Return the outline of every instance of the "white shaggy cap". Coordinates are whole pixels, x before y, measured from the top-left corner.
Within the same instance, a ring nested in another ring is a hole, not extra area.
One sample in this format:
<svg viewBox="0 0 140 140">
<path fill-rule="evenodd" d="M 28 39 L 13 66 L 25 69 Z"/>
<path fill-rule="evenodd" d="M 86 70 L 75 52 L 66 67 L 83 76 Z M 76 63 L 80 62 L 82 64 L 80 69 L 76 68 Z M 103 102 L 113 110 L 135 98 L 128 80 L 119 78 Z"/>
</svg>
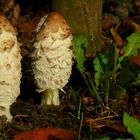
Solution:
<svg viewBox="0 0 140 140">
<path fill-rule="evenodd" d="M 34 45 L 33 45 L 35 49 L 32 55 L 32 56 L 34 60 L 33 64 L 34 72 L 34 76 L 37 84 L 38 92 L 42 92 L 48 89 L 50 89 L 57 90 L 55 89 L 63 90 L 63 88 L 68 82 L 68 80 L 71 74 L 72 62 L 72 58 L 73 56 L 71 48 L 70 49 L 72 37 L 70 30 L 64 18 L 59 14 L 55 12 L 53 12 L 49 14 L 44 16 L 40 21 L 36 29 L 36 39 Z M 55 101 L 51 103 L 54 104 Z"/>
<path fill-rule="evenodd" d="M 21 62 L 20 64 L 21 59 L 20 50 L 20 46 L 18 42 L 16 37 L 16 33 L 14 29 L 7 19 L 3 16 L 0 16 L 0 115 L 6 115 L 7 119 L 10 121 L 12 117 L 10 113 L 10 105 L 14 102 L 15 102 L 17 96 L 19 95 L 20 91 L 20 87 L 21 69 Z"/>
</svg>

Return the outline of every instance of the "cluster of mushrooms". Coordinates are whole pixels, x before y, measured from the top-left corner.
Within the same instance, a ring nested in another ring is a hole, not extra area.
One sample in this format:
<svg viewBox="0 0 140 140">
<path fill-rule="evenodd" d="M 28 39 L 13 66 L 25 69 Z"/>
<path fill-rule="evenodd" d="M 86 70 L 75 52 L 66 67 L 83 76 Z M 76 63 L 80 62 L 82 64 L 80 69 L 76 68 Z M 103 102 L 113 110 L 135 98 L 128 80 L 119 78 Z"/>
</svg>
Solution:
<svg viewBox="0 0 140 140">
<path fill-rule="evenodd" d="M 32 63 L 30 68 L 33 69 L 34 79 L 37 86 L 37 91 L 42 94 L 41 105 L 60 105 L 59 96 L 59 90 L 63 91 L 63 87 L 68 83 L 69 78 L 71 74 L 72 65 L 72 61 L 73 53 L 72 55 L 71 45 L 72 35 L 70 29 L 65 20 L 60 14 L 55 12 L 51 12 L 40 19 L 39 23 L 35 29 L 35 33 L 33 46 L 33 52 L 29 55 L 32 59 Z M 20 48 L 22 44 L 18 42 L 16 32 L 8 20 L 4 16 L 0 16 L 0 116 L 5 115 L 8 121 L 11 121 L 12 117 L 10 112 L 10 108 L 11 104 L 15 102 L 20 93 L 20 86 L 22 73 L 21 72 L 21 60 L 22 58 Z"/>
</svg>

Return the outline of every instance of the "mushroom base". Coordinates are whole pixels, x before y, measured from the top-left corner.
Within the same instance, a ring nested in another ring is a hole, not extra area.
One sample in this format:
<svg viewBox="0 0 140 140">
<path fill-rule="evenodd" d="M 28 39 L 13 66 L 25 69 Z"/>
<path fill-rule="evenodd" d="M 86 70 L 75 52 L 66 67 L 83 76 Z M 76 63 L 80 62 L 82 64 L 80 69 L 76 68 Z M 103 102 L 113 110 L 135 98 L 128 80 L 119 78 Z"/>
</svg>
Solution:
<svg viewBox="0 0 140 140">
<path fill-rule="evenodd" d="M 40 94 L 42 94 L 41 101 L 41 105 L 59 105 L 60 104 L 59 97 L 59 90 L 57 89 L 48 89 L 44 91 Z"/>
<path fill-rule="evenodd" d="M 7 121 L 9 121 L 9 123 L 12 119 L 13 118 L 10 112 L 10 107 L 8 108 L 3 107 L 5 106 L 0 106 L 0 116 L 6 115 L 5 116 L 7 117 Z"/>
</svg>

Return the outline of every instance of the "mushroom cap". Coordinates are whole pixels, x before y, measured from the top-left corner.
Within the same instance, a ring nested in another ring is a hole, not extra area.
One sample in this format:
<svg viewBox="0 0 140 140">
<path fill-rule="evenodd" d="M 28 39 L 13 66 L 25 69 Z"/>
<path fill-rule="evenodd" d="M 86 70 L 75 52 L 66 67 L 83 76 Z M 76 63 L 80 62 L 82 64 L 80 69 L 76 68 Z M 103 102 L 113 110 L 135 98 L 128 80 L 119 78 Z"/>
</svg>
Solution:
<svg viewBox="0 0 140 140">
<path fill-rule="evenodd" d="M 21 69 L 21 65 L 20 60 L 21 62 L 20 46 L 18 40 L 17 42 L 16 32 L 8 20 L 4 16 L 0 16 L 0 115 L 6 115 L 7 119 L 10 121 L 12 117 L 10 113 L 10 106 L 16 99 L 20 92 L 20 87 Z"/>
<path fill-rule="evenodd" d="M 16 32 L 14 28 L 10 23 L 7 18 L 1 15 L 0 16 L 0 33 L 2 33 L 2 31 L 10 32 L 14 35 L 16 35 Z"/>
<path fill-rule="evenodd" d="M 50 33 L 54 33 L 61 32 L 61 36 L 62 39 L 67 37 L 71 34 L 70 29 L 71 28 L 67 25 L 66 21 L 63 16 L 56 12 L 52 12 L 52 13 L 47 14 L 49 15 L 44 16 L 42 20 L 42 24 L 36 37 L 36 40 L 40 40 L 49 36 Z M 61 31 L 60 30 L 61 27 Z"/>
<path fill-rule="evenodd" d="M 72 64 L 72 58 L 73 56 L 71 48 L 70 49 L 72 37 L 70 30 L 70 28 L 67 24 L 65 19 L 59 13 L 53 12 L 45 16 L 41 18 L 41 19 L 36 29 L 36 39 L 33 46 L 34 48 L 34 52 L 30 55 L 33 59 L 33 65 L 34 77 L 36 81 L 38 90 L 38 92 L 46 91 L 45 90 L 50 88 L 52 89 L 56 89 L 63 90 L 63 88 L 68 82 L 69 78 L 71 74 Z"/>
</svg>

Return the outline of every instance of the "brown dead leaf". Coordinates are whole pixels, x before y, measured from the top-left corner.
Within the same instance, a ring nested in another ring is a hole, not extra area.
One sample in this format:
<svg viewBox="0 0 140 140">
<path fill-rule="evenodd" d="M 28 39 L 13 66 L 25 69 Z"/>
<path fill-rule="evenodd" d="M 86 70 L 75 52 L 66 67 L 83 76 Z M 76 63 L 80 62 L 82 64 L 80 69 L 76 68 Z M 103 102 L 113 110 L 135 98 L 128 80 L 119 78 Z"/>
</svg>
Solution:
<svg viewBox="0 0 140 140">
<path fill-rule="evenodd" d="M 83 122 L 84 125 L 92 125 L 94 129 L 95 128 L 99 128 L 106 127 L 104 126 L 106 125 L 102 124 L 94 119 L 90 118 L 85 118 Z"/>
<path fill-rule="evenodd" d="M 115 43 L 116 41 L 117 46 L 122 47 L 123 45 L 123 41 L 121 37 L 117 32 L 114 37 Z"/>
<path fill-rule="evenodd" d="M 135 23 L 140 24 L 140 15 L 137 15 L 131 18 L 131 21 L 132 19 Z"/>
<path fill-rule="evenodd" d="M 111 33 L 113 37 L 113 38 L 116 43 L 118 47 L 122 47 L 124 43 L 124 42 L 120 35 L 119 35 L 114 27 L 111 28 Z"/>
<path fill-rule="evenodd" d="M 90 97 L 85 97 L 83 98 L 82 99 L 83 104 L 85 104 L 86 105 L 92 103 L 90 102 L 94 102 L 97 101 Z"/>
<path fill-rule="evenodd" d="M 132 20 L 130 20 L 130 25 L 132 26 L 133 30 L 133 32 L 136 32 L 140 31 L 140 25 L 136 23 Z"/>
<path fill-rule="evenodd" d="M 40 17 L 38 17 L 38 16 L 34 18 L 27 22 L 26 22 L 21 25 L 19 25 L 19 27 L 22 33 L 23 32 L 26 34 L 30 33 L 34 30 L 36 25 L 38 24 Z"/>
<path fill-rule="evenodd" d="M 35 27 L 37 24 L 40 18 L 38 17 L 36 17 L 32 19 L 31 20 L 20 25 L 19 24 L 19 29 L 21 33 L 20 39 L 23 46 L 26 46 L 28 49 L 30 46 L 31 40 L 33 39 L 32 34 L 32 33 L 35 28 Z M 25 51 L 27 50 L 22 50 Z"/>
<path fill-rule="evenodd" d="M 10 11 L 14 5 L 14 3 L 15 5 L 14 0 L 7 0 L 5 6 L 3 10 L 4 14 L 5 13 L 11 12 Z"/>
<path fill-rule="evenodd" d="M 121 133 L 127 133 L 127 128 L 121 124 L 113 124 L 111 125 L 105 125 L 108 127 L 112 129 L 116 130 Z M 116 121 L 116 123 L 117 123 L 117 122 Z"/>
<path fill-rule="evenodd" d="M 122 121 L 120 120 L 112 120 L 108 119 L 102 120 L 102 117 L 101 120 L 99 119 L 86 118 L 84 121 L 86 124 L 92 124 L 93 127 L 96 128 L 108 127 L 116 130 L 123 133 L 126 133 L 127 131 L 126 127 L 124 127 Z"/>
<path fill-rule="evenodd" d="M 135 114 L 132 116 L 140 121 L 140 114 Z"/>
<path fill-rule="evenodd" d="M 62 140 L 74 140 L 74 138 L 73 131 L 71 130 L 67 130 L 59 128 L 38 128 L 36 129 L 35 129 L 24 132 L 17 134 L 14 138 L 14 140 L 49 140 L 50 138 Z"/>
<path fill-rule="evenodd" d="M 139 48 L 137 56 L 131 56 L 130 59 L 131 62 L 138 65 L 139 67 L 140 65 L 140 50 Z"/>
<path fill-rule="evenodd" d="M 122 28 L 126 28 L 130 30 L 132 32 L 139 32 L 140 30 L 140 15 L 136 15 L 136 16 L 131 17 L 133 18 L 128 18 L 123 20 Z"/>
<path fill-rule="evenodd" d="M 140 0 L 134 0 L 134 5 L 138 7 L 140 7 Z"/>
<path fill-rule="evenodd" d="M 104 16 L 102 22 L 102 26 L 103 30 L 107 30 L 111 27 L 112 23 L 112 21 L 110 17 L 108 16 Z"/>
<path fill-rule="evenodd" d="M 18 25 L 17 24 L 18 18 L 19 20 L 20 12 L 20 8 L 19 4 L 16 4 L 13 11 L 13 15 L 11 19 L 11 24 L 14 26 Z"/>
</svg>

